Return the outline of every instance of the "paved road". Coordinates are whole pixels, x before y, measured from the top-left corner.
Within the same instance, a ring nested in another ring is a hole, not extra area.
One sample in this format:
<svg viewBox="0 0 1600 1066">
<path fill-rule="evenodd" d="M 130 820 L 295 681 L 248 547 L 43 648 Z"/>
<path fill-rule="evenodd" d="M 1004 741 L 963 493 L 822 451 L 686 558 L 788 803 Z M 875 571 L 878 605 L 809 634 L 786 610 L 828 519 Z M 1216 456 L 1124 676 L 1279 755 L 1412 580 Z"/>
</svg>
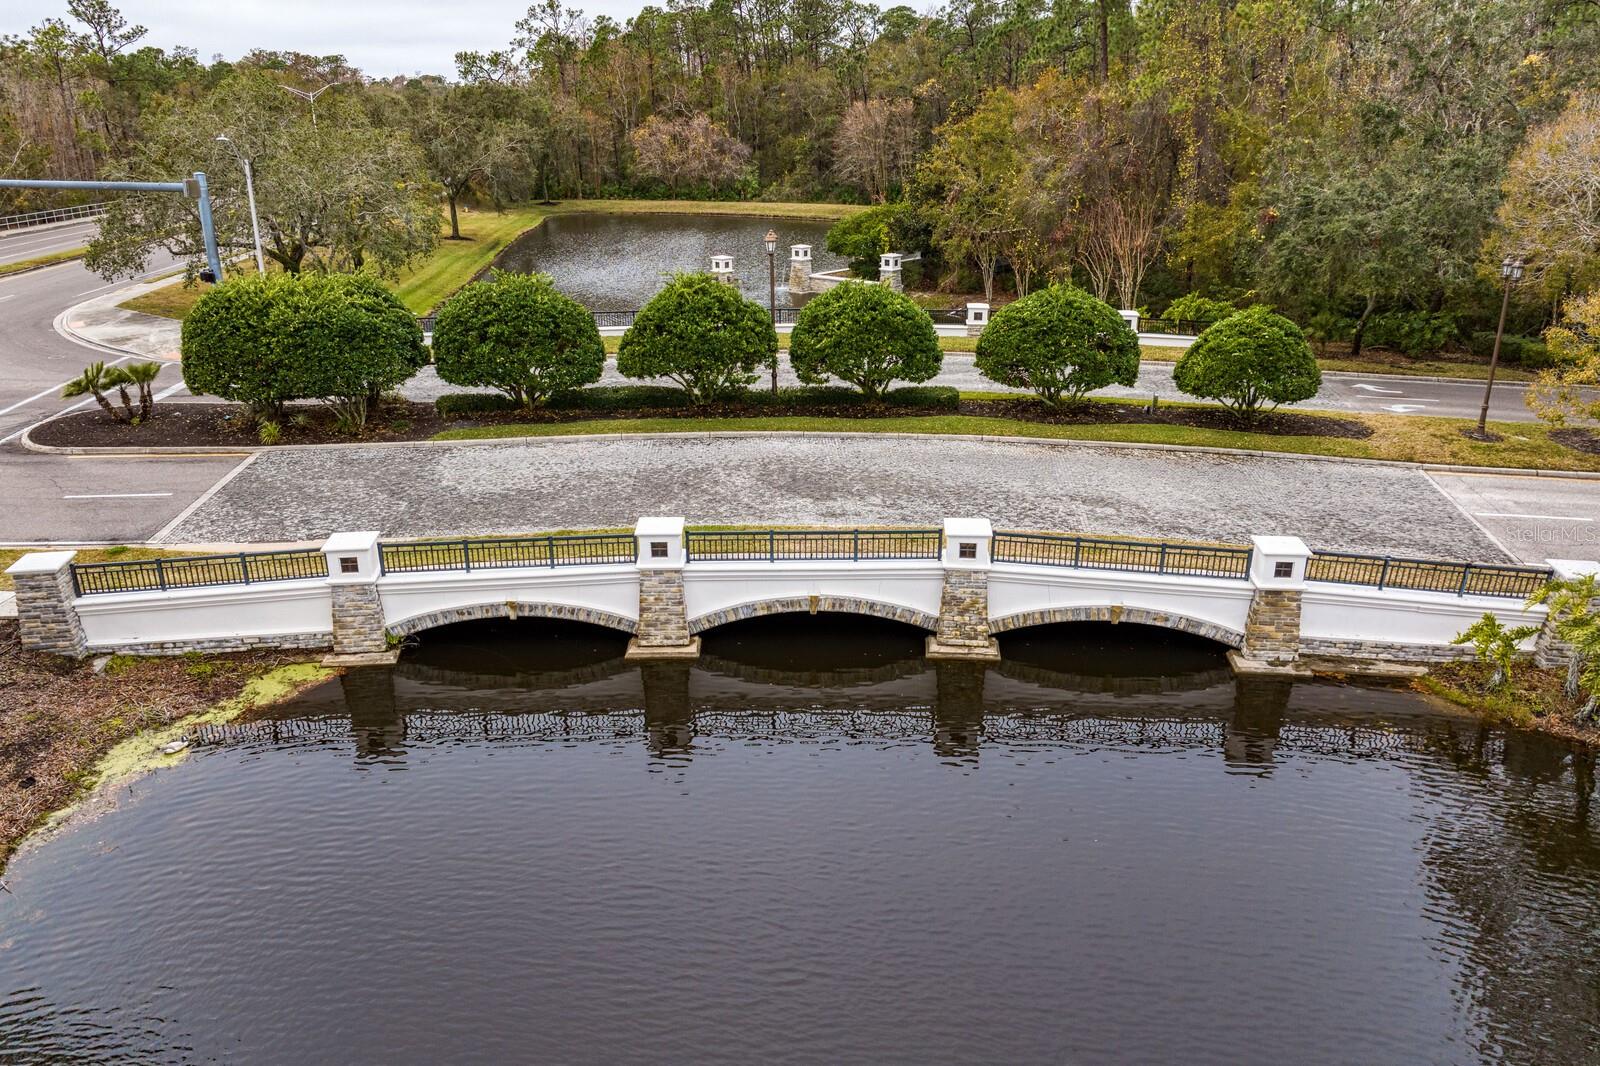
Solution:
<svg viewBox="0 0 1600 1066">
<path fill-rule="evenodd" d="M 640 514 L 672 514 L 711 523 L 930 524 L 948 516 L 982 515 L 1009 527 L 1240 541 L 1252 534 L 1296 534 L 1316 547 L 1413 555 L 1499 559 L 1496 545 L 1418 470 L 1386 466 L 1110 448 L 871 436 L 856 437 L 601 438 L 453 445 L 440 444 L 262 453 L 167 536 L 170 541 L 303 540 L 343 529 L 375 529 L 398 537 L 630 525 Z"/>
<path fill-rule="evenodd" d="M 1479 524 L 1489 531 L 1511 556 L 1525 562 L 1538 563 L 1548 559 L 1600 559 L 1600 481 L 1564 478 L 1516 478 L 1475 474 L 1435 474 L 1432 479 Z"/>
<path fill-rule="evenodd" d="M 151 538 L 202 494 L 243 460 L 224 456 L 141 458 L 41 456 L 12 447 L 0 448 L 0 491 L 5 503 L 0 508 L 0 544 L 51 542 L 94 543 L 139 543 Z"/>
<path fill-rule="evenodd" d="M 57 224 L 0 232 L 0 265 L 34 258 L 56 252 L 80 248 L 88 244 L 98 231 L 98 221 L 90 220 Z"/>
</svg>

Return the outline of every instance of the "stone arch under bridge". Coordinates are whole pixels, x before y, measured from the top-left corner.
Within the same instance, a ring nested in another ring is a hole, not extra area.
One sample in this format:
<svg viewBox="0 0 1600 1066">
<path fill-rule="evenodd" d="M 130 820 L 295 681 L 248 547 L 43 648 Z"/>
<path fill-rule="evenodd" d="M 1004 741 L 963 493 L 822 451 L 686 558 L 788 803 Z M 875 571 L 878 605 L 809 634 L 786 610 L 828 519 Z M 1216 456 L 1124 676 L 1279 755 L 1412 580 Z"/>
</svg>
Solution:
<svg viewBox="0 0 1600 1066">
<path fill-rule="evenodd" d="M 563 604 L 513 601 L 469 605 L 425 613 L 387 624 L 387 632 L 393 636 L 404 636 L 445 625 L 474 620 L 535 618 L 552 619 L 585 623 L 614 629 L 631 635 L 638 629 L 636 620 L 596 609 Z"/>
<path fill-rule="evenodd" d="M 864 615 L 898 621 L 930 631 L 938 631 L 938 619 L 936 615 L 908 607 L 863 598 L 827 595 L 774 598 L 749 602 L 707 613 L 688 620 L 690 634 L 698 634 L 720 625 L 748 619 L 790 613 L 840 613 Z"/>
<path fill-rule="evenodd" d="M 1126 606 L 1079 606 L 1054 608 L 1016 613 L 990 621 L 990 631 L 995 634 L 1022 628 L 1056 623 L 1087 622 L 1128 623 L 1170 629 L 1209 639 L 1236 649 L 1243 647 L 1244 633 L 1228 627 L 1173 612 Z"/>
</svg>

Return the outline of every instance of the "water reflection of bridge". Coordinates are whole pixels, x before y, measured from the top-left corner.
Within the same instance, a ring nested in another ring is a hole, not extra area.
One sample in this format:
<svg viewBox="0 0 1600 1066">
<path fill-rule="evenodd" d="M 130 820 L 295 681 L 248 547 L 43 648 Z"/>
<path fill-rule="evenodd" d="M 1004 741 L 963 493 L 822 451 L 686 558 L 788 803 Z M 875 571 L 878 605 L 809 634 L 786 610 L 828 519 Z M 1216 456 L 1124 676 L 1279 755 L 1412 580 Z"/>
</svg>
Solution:
<svg viewBox="0 0 1600 1066">
<path fill-rule="evenodd" d="M 1267 770 L 1286 753 L 1368 757 L 1478 745 L 1475 758 L 1499 759 L 1482 746 L 1503 744 L 1498 735 L 1465 738 L 1469 723 L 1417 714 L 1411 700 L 1358 689 L 1374 709 L 1365 715 L 1327 710 L 1329 686 L 1235 676 L 1223 668 L 1164 678 L 1080 678 L 1033 666 L 901 661 L 837 671 L 779 671 L 708 657 L 697 663 L 624 664 L 621 659 L 537 674 L 473 674 L 413 664 L 353 670 L 311 694 L 287 713 L 197 730 L 194 740 L 203 745 L 294 746 L 353 743 L 356 757 L 399 756 L 410 748 L 461 743 L 567 743 L 637 741 L 654 757 L 690 757 L 698 740 L 929 742 L 941 756 L 975 759 L 983 749 L 1052 746 L 1121 750 L 1221 753 L 1228 767 Z"/>
</svg>

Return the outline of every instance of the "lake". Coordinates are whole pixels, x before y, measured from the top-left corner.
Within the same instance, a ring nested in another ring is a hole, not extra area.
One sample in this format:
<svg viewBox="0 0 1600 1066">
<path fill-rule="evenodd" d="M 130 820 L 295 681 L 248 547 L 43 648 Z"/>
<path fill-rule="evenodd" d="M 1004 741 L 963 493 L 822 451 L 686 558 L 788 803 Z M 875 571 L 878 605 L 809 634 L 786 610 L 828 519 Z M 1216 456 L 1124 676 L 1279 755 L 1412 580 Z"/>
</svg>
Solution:
<svg viewBox="0 0 1600 1066">
<path fill-rule="evenodd" d="M 697 663 L 624 664 L 620 636 L 571 623 L 479 622 L 427 632 L 396 667 L 359 669 L 247 721 L 200 730 L 186 759 L 129 785 L 114 809 L 27 849 L 12 863 L 0 901 L 0 1058 L 8 1061 L 551 1062 L 1593 1063 L 1600 1040 L 1600 876 L 1592 751 L 1447 712 L 1402 688 L 1235 678 L 1214 644 L 1132 625 L 1047 627 L 1002 635 L 1001 665 L 927 663 L 920 631 L 877 620 L 799 614 L 712 629 Z"/>
<path fill-rule="evenodd" d="M 790 244 L 811 243 L 815 270 L 830 270 L 848 265 L 844 258 L 827 253 L 825 243 L 830 221 L 719 215 L 573 213 L 554 215 L 516 240 L 497 257 L 496 265 L 507 270 L 550 273 L 558 288 L 592 310 L 637 310 L 662 288 L 671 272 L 708 272 L 712 255 L 731 254 L 741 292 L 765 306 L 769 297 L 769 277 L 763 236 L 772 228 L 779 236 L 776 261 L 778 307 L 797 306 L 786 288 Z"/>
</svg>

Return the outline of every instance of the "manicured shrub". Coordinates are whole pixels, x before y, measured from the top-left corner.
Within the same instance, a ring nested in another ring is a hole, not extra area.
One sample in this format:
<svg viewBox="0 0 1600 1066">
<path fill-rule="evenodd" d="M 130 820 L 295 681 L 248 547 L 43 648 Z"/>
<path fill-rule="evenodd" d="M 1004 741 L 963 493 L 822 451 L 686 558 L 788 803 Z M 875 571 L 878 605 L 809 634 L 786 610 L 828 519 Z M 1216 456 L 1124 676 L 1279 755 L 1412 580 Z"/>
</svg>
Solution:
<svg viewBox="0 0 1600 1066">
<path fill-rule="evenodd" d="M 1188 293 L 1174 300 L 1160 317 L 1166 320 L 1186 325 L 1193 324 L 1203 328 L 1223 319 L 1236 312 L 1236 306 L 1230 301 L 1208 297 L 1195 293 Z"/>
<path fill-rule="evenodd" d="M 1218 400 L 1246 420 L 1254 420 L 1264 407 L 1301 401 L 1314 397 L 1321 385 L 1321 373 L 1303 334 L 1295 324 L 1263 307 L 1254 307 L 1231 316 L 1207 328 L 1174 365 L 1173 378 L 1178 388 L 1189 395 Z"/>
<path fill-rule="evenodd" d="M 639 409 L 684 410 L 692 405 L 687 393 L 676 387 L 638 385 L 589 387 L 559 394 L 548 400 L 548 409 L 604 412 Z M 724 394 L 719 399 L 729 403 L 764 408 L 808 408 L 865 407 L 869 401 L 860 391 L 835 386 L 784 387 L 775 394 L 765 389 L 742 389 Z M 960 402 L 959 390 L 946 386 L 915 386 L 891 389 L 877 401 L 891 407 L 958 411 Z M 452 418 L 517 410 L 517 403 L 503 394 L 475 393 L 451 393 L 437 398 L 434 405 L 441 417 Z"/>
<path fill-rule="evenodd" d="M 880 204 L 848 216 L 832 225 L 826 235 L 826 247 L 829 252 L 849 258 L 851 271 L 858 277 L 876 280 L 878 276 L 881 254 L 892 250 L 897 222 L 911 215 L 911 205 L 904 201 Z"/>
<path fill-rule="evenodd" d="M 432 340 L 439 377 L 450 384 L 498 388 L 522 407 L 532 407 L 549 396 L 599 381 L 605 368 L 605 349 L 591 313 L 578 302 L 556 290 L 548 275 L 495 272 L 487 280 L 463 287 L 438 312 Z"/>
<path fill-rule="evenodd" d="M 937 375 L 942 364 L 942 353 L 930 315 L 909 298 L 878 284 L 846 283 L 811 298 L 800 311 L 790 339 L 790 362 L 800 382 L 820 386 L 830 377 L 855 385 L 870 402 L 878 400 L 895 380 L 923 382 Z"/>
<path fill-rule="evenodd" d="M 1371 317 L 1365 328 L 1363 338 L 1365 345 L 1396 350 L 1410 356 L 1439 351 L 1458 342 L 1461 333 L 1456 315 L 1446 312 L 1398 311 L 1377 314 Z"/>
<path fill-rule="evenodd" d="M 778 341 L 768 310 L 745 298 L 736 289 L 706 274 L 679 274 L 640 311 L 620 342 L 617 365 L 623 375 L 634 378 L 667 378 L 679 384 L 695 403 L 704 403 L 755 382 L 757 370 L 775 365 Z"/>
<path fill-rule="evenodd" d="M 1556 361 L 1548 346 L 1541 340 L 1519 335 L 1507 334 L 1502 337 L 1500 358 L 1502 362 L 1529 368 L 1547 368 L 1555 365 Z M 1468 346 L 1472 354 L 1487 359 L 1492 355 L 1495 335 L 1493 331 L 1479 331 L 1472 334 Z"/>
<path fill-rule="evenodd" d="M 1036 291 L 998 310 L 977 341 L 975 365 L 982 375 L 1002 385 L 1030 389 L 1052 406 L 1081 400 L 1086 393 L 1115 383 L 1130 387 L 1136 383 L 1140 358 L 1138 338 L 1114 308 L 1086 292 L 1070 285 L 1055 285 Z"/>
<path fill-rule="evenodd" d="M 411 312 L 376 280 L 365 275 L 281 274 L 240 274 L 202 295 L 184 321 L 182 333 L 183 377 L 188 390 L 246 404 L 260 417 L 281 420 L 284 404 L 297 399 L 317 399 L 334 407 L 342 424 L 356 428 L 364 423 L 369 401 L 408 379 L 428 361 L 421 330 Z"/>
</svg>

